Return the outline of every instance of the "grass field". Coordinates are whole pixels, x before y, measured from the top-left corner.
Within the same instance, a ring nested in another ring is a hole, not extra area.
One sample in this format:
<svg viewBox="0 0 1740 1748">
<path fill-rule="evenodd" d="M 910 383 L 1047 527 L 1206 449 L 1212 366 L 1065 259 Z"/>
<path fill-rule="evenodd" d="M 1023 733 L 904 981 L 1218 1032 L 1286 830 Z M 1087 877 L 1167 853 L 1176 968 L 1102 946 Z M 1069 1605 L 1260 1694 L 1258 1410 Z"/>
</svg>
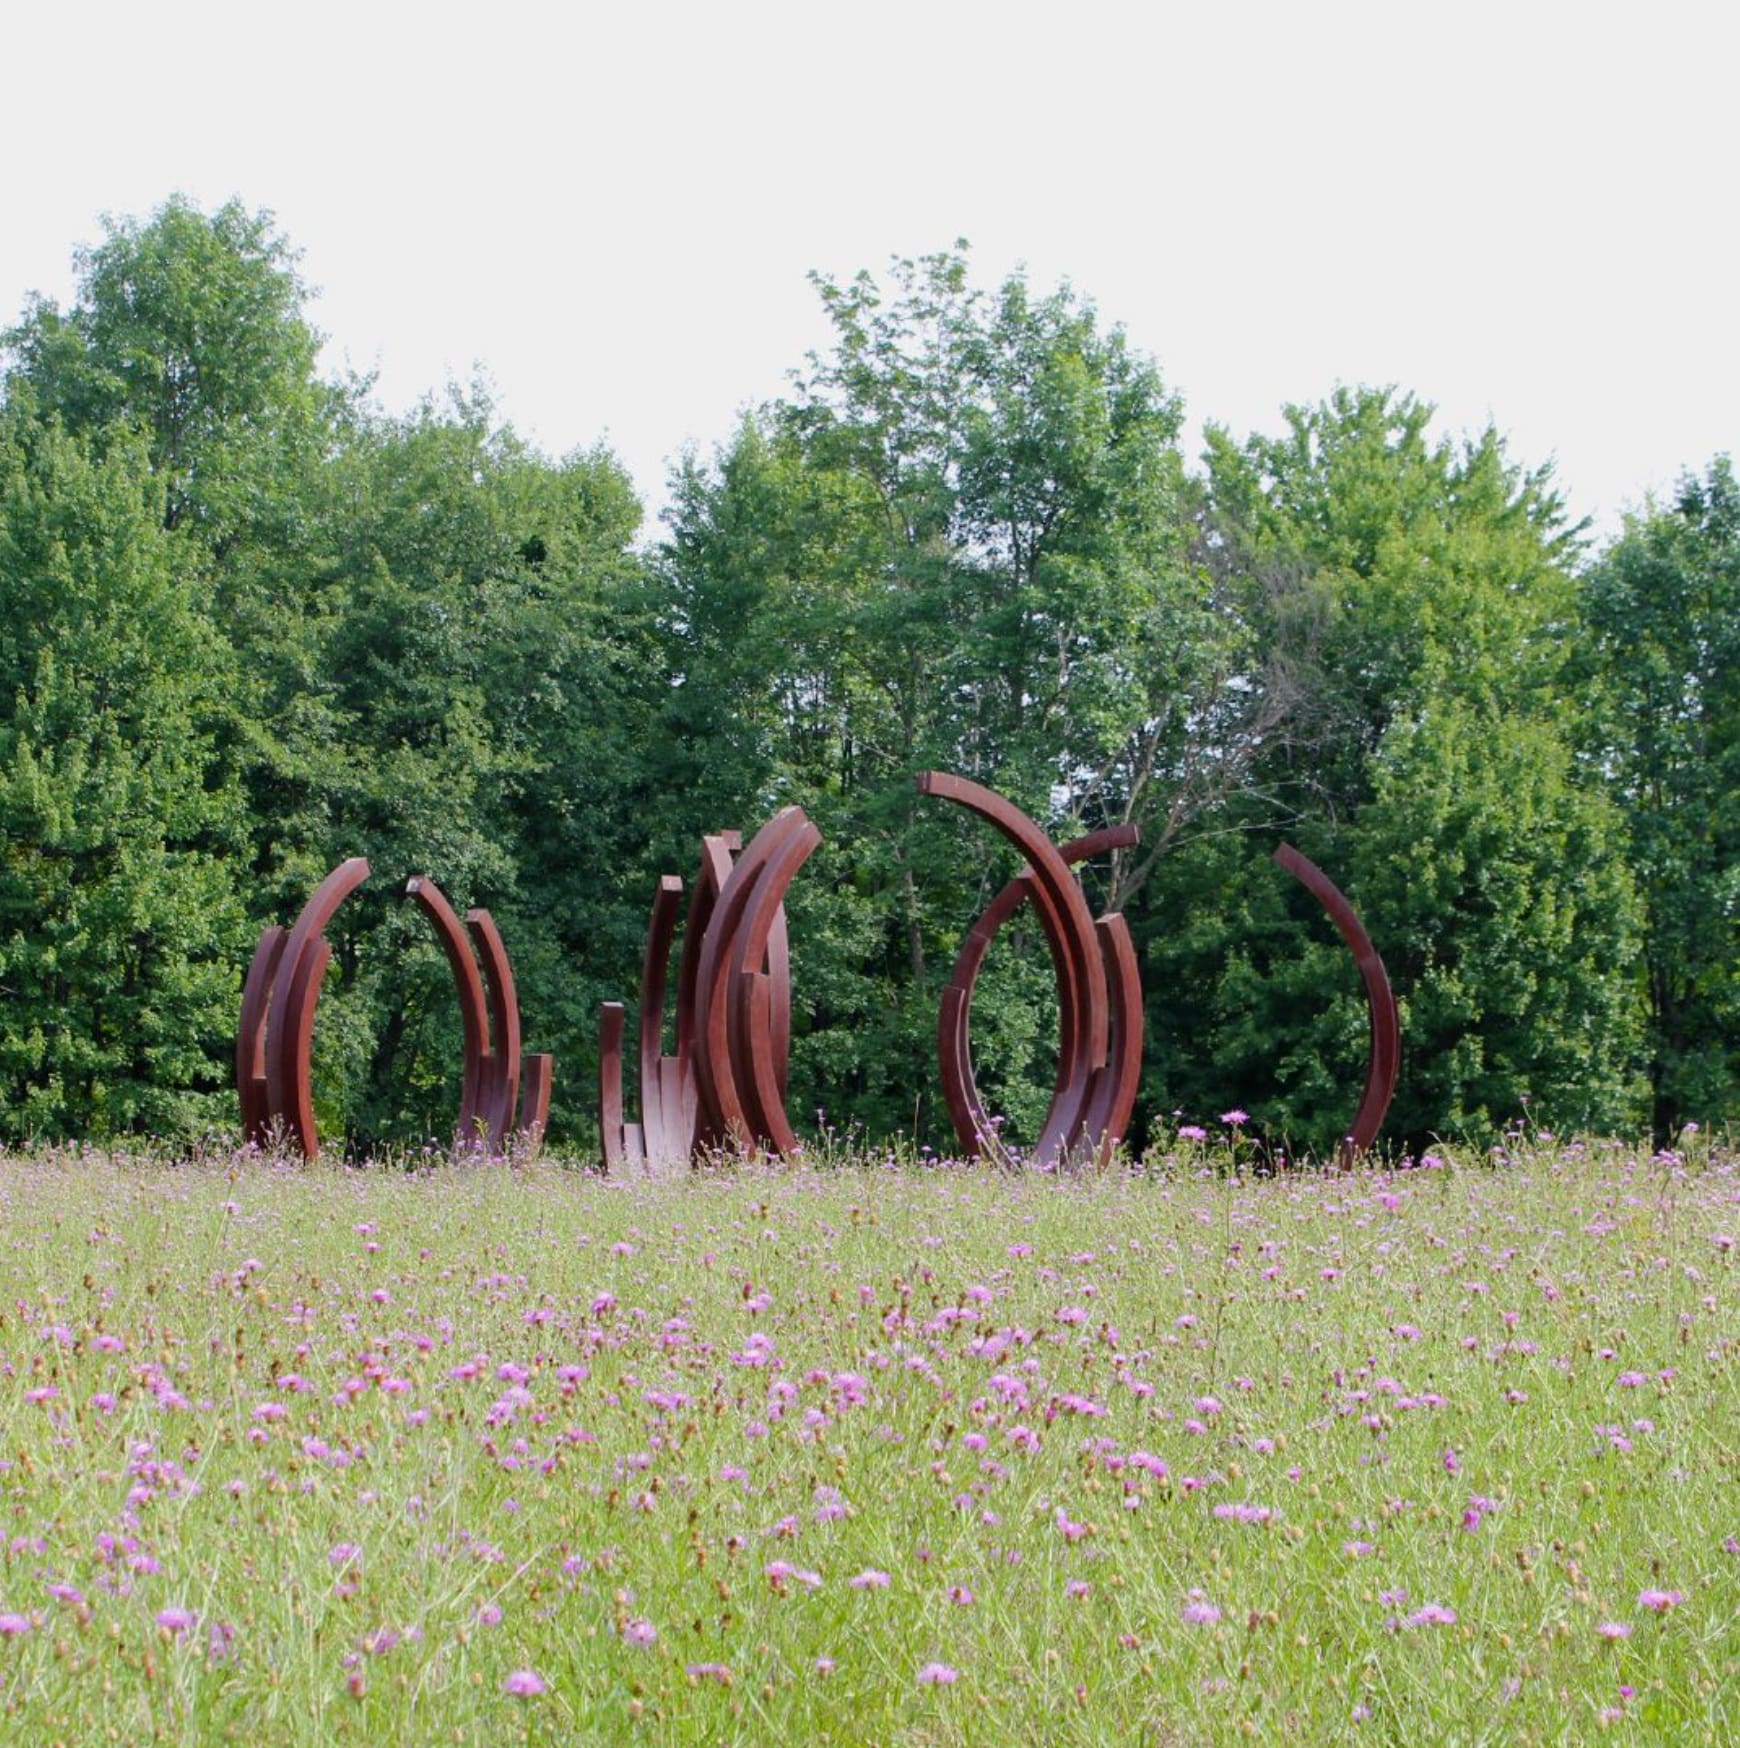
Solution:
<svg viewBox="0 0 1740 1748">
<path fill-rule="evenodd" d="M 617 1185 L 555 1164 L 408 1172 L 45 1153 L 0 1158 L 0 1485 L 7 1555 L 0 1571 L 0 1741 L 1184 1743 L 1239 1739 L 1391 1742 L 1740 1741 L 1740 1167 L 1722 1155 L 1658 1156 L 1540 1141 L 1501 1165 L 1457 1159 L 1402 1175 L 1237 1177 L 1225 1148 L 1192 1147 L 1141 1172 L 1063 1181 L 867 1164 Z"/>
</svg>

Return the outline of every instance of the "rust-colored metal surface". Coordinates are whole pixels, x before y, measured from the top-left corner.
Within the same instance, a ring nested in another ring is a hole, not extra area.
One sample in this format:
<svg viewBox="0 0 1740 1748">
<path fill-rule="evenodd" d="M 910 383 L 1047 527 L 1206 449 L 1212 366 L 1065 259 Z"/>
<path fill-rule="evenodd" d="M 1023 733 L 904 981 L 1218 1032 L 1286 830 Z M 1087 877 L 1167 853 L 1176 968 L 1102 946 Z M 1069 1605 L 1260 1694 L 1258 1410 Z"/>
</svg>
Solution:
<svg viewBox="0 0 1740 1748">
<path fill-rule="evenodd" d="M 236 1073 L 245 1139 L 264 1147 L 278 1134 L 308 1160 L 317 1156 L 320 1146 L 311 1086 L 312 1034 L 319 993 L 332 953 L 323 933 L 344 900 L 370 876 L 367 860 L 352 857 L 330 873 L 310 898 L 288 934 L 274 925 L 262 933 L 244 985 L 236 1050 Z M 453 976 L 461 1011 L 464 1057 L 457 1145 L 498 1156 L 512 1133 L 527 1147 L 535 1147 L 546 1125 L 553 1064 L 548 1055 L 530 1059 L 527 1097 L 521 1099 L 520 1021 L 511 968 L 497 929 L 486 911 L 469 911 L 464 931 L 449 902 L 431 880 L 418 876 L 406 888 L 434 928 Z"/>
<path fill-rule="evenodd" d="M 461 1146 L 475 1146 L 480 1136 L 480 1114 L 490 1039 L 488 1013 L 481 975 L 466 934 L 453 907 L 432 881 L 416 875 L 408 881 L 406 891 L 430 922 L 449 964 L 460 1006 L 464 1055 L 461 1099 L 456 1138 Z"/>
<path fill-rule="evenodd" d="M 319 1138 L 312 1103 L 310 1054 L 314 1013 L 320 984 L 332 951 L 321 937 L 343 901 L 370 876 L 366 858 L 349 858 L 326 876 L 302 909 L 283 948 L 268 1007 L 264 1047 L 269 1121 L 283 1125 L 286 1140 L 310 1160 L 319 1153 Z"/>
<path fill-rule="evenodd" d="M 245 980 L 240 1013 L 236 1053 L 236 1073 L 244 1142 L 259 1147 L 265 1146 L 269 1140 L 270 1116 L 264 1054 L 268 1005 L 286 941 L 286 932 L 275 923 L 263 930 Z"/>
<path fill-rule="evenodd" d="M 641 1162 L 644 1157 L 642 1126 L 624 1123 L 622 1047 L 625 1028 L 625 1009 L 620 1002 L 605 1002 L 599 1008 L 600 1047 L 599 1062 L 599 1119 L 603 1145 L 604 1166 L 607 1172 L 620 1172 Z"/>
<path fill-rule="evenodd" d="M 711 834 L 703 838 L 700 870 L 690 896 L 678 980 L 674 1056 L 664 1052 L 668 971 L 683 888 L 678 876 L 662 876 L 654 900 L 642 970 L 638 1035 L 639 1124 L 627 1122 L 623 1094 L 623 1009 L 613 1002 L 600 1007 L 599 1115 L 605 1167 L 663 1173 L 717 1151 L 794 1153 L 801 1145 L 785 1111 L 791 1030 L 790 963 L 783 899 L 794 877 L 821 839 L 800 808 L 788 808 L 775 815 L 743 851 L 738 833 Z"/>
<path fill-rule="evenodd" d="M 1331 880 L 1313 863 L 1290 844 L 1283 843 L 1273 852 L 1273 859 L 1306 887 L 1325 909 L 1355 959 L 1362 980 L 1370 1021 L 1370 1050 L 1366 1081 L 1353 1122 L 1338 1149 L 1341 1168 L 1350 1170 L 1356 1158 L 1374 1145 L 1393 1096 L 1399 1071 L 1401 1042 L 1398 1009 L 1383 961 L 1351 904 Z"/>
<path fill-rule="evenodd" d="M 938 1051 L 944 1097 L 960 1146 L 968 1157 L 987 1156 L 1009 1166 L 1016 1158 L 1000 1134 L 1001 1123 L 986 1112 L 975 1082 L 970 1043 L 970 1017 L 974 990 L 988 950 L 1005 923 L 1025 904 L 1032 906 L 1050 950 L 1060 1008 L 1058 1064 L 1051 1106 L 1029 1162 L 1046 1170 L 1072 1158 L 1091 1157 L 1103 1163 L 1126 1134 L 1140 1079 L 1143 1027 L 1139 970 L 1128 928 L 1118 914 L 1094 921 L 1069 865 L 1139 841 L 1135 826 L 1108 827 L 1060 848 L 1010 802 L 978 784 L 930 771 L 915 779 L 921 793 L 956 801 L 996 827 L 1026 856 L 1029 865 L 997 894 L 963 942 L 939 1012 Z"/>
<path fill-rule="evenodd" d="M 534 1126 L 540 1129 L 547 1118 L 548 1084 L 541 1088 L 545 1111 L 532 1122 L 536 1099 L 521 1100 L 522 1048 L 517 992 L 505 946 L 489 912 L 479 909 L 468 910 L 463 928 L 455 911 L 433 881 L 414 875 L 405 889 L 433 925 L 452 972 L 461 1012 L 465 1058 L 456 1148 L 495 1157 L 503 1152 L 511 1135 L 526 1143 Z"/>
<path fill-rule="evenodd" d="M 679 876 L 662 876 L 659 883 L 648 928 L 640 988 L 638 1058 L 642 1142 L 644 1159 L 658 1166 L 687 1162 L 693 1147 L 694 1101 L 691 1076 L 684 1077 L 682 1057 L 664 1055 L 663 1043 L 669 963 L 682 902 L 683 884 Z"/>
<path fill-rule="evenodd" d="M 514 1128 L 519 1099 L 521 1067 L 521 1035 L 517 991 L 507 954 L 494 921 L 486 910 L 474 909 L 467 911 L 467 929 L 481 964 L 490 1013 L 491 1046 L 481 1089 L 479 1117 L 484 1131 L 484 1150 L 492 1157 L 498 1156 Z"/>
<path fill-rule="evenodd" d="M 534 1156 L 540 1147 L 547 1127 L 553 1080 L 553 1055 L 549 1053 L 535 1053 L 524 1057 L 517 1133 L 521 1141 L 521 1157 Z"/>
</svg>

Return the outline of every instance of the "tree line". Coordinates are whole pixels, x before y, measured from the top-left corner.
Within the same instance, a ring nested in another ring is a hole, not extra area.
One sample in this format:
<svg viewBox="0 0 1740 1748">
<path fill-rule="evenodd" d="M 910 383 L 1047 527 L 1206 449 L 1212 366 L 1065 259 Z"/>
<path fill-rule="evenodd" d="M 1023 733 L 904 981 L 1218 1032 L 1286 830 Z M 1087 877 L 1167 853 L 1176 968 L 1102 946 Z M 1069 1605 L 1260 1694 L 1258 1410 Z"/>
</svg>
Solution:
<svg viewBox="0 0 1740 1748">
<path fill-rule="evenodd" d="M 1317 908 L 1268 859 L 1285 836 L 1349 893 L 1384 955 L 1404 1009 L 1404 1066 L 1390 1129 L 1398 1147 L 1496 1135 L 1514 1121 L 1659 1137 L 1734 1117 L 1740 1072 L 1740 485 L 1718 457 L 1600 547 L 1494 429 L 1460 442 L 1433 435 L 1430 408 L 1398 389 L 1339 388 L 1267 437 L 1210 428 L 1199 467 L 1181 449 L 1182 405 L 1154 363 L 1074 289 L 974 283 L 964 246 L 848 280 L 815 278 L 834 338 L 715 448 L 678 464 L 662 537 L 645 541 L 632 482 L 602 446 L 553 460 L 522 442 L 475 389 L 388 414 L 363 379 L 322 376 L 295 252 L 266 214 L 173 201 L 79 254 L 71 304 L 33 299 L 0 341 L 0 1137 L 202 1136 L 236 1123 L 228 1073 L 239 982 L 255 937 L 345 855 L 367 854 L 377 875 L 341 912 L 316 1048 L 323 1123 L 360 1149 L 443 1136 L 457 1100 L 458 1025 L 443 961 L 400 896 L 412 871 L 495 913 L 514 958 L 529 1045 L 557 1053 L 553 1136 L 591 1146 L 596 1003 L 634 996 L 646 913 L 659 874 L 693 871 L 701 831 L 756 828 L 777 805 L 804 805 L 826 839 L 790 900 L 796 1007 L 791 1107 L 810 1128 L 945 1144 L 932 1047 L 938 998 L 962 934 L 1009 872 L 1007 850 L 914 794 L 911 772 L 939 766 L 996 786 L 1062 837 L 1133 820 L 1143 841 L 1085 872 L 1096 907 L 1126 913 L 1143 961 L 1149 1042 L 1135 1146 L 1239 1105 L 1274 1147 L 1330 1151 L 1361 1084 L 1366 1024 L 1357 978 Z M 1042 943 L 1030 927 L 998 943 L 974 1009 L 980 1081 L 1020 1135 L 1049 1094 L 1053 997 Z"/>
</svg>

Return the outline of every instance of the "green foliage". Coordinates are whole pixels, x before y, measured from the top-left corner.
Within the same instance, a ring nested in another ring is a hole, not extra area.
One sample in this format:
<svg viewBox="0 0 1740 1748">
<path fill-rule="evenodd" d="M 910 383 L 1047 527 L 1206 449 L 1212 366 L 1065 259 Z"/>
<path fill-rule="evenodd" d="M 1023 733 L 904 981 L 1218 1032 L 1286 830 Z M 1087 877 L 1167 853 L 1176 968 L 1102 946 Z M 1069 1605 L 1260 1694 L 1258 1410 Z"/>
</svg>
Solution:
<svg viewBox="0 0 1740 1748">
<path fill-rule="evenodd" d="M 269 213 L 250 214 L 233 200 L 208 218 L 177 196 L 146 221 L 107 220 L 105 242 L 78 255 L 79 291 L 73 308 L 64 314 L 51 302 L 37 299 L 5 340 L 44 407 L 74 430 L 94 432 L 130 426 L 146 433 L 152 467 L 162 482 L 165 526 L 172 529 L 189 517 L 206 524 L 208 539 L 228 536 L 273 494 L 285 462 L 319 442 L 332 395 L 313 376 L 320 338 L 300 315 L 304 291 L 294 272 L 295 254 L 275 231 Z"/>
<path fill-rule="evenodd" d="M 797 1060 L 856 1090 L 870 1129 L 913 1126 L 939 1141 L 942 1116 L 914 1091 L 932 1082 L 934 1003 L 959 934 L 1015 866 L 1003 846 L 915 801 L 910 773 L 932 765 L 965 772 L 1002 790 L 1065 837 L 1109 821 L 1133 820 L 1164 841 L 1233 784 L 1268 701 L 1250 630 L 1228 606 L 1239 585 L 1205 563 L 1177 442 L 1182 413 L 1154 366 L 1069 288 L 1038 296 L 1019 275 L 989 295 L 973 287 L 960 251 L 894 264 L 890 290 L 869 275 L 817 284 L 836 333 L 832 351 L 812 357 L 794 396 L 751 417 L 710 467 L 691 460 L 679 475 L 664 564 L 673 687 L 663 723 L 679 795 L 720 809 L 719 822 L 751 823 L 776 800 L 799 800 L 823 828 L 833 889 L 857 914 L 832 936 L 855 957 L 828 958 L 815 1017 L 849 1027 L 850 1042 L 800 1043 Z M 981 1069 L 1017 1115 L 1036 1118 L 1050 1089 L 1048 987 L 1031 943 L 1023 970 L 1012 945 L 995 955 L 978 1011 Z M 1111 903 L 1131 899 L 1153 862 L 1121 855 L 1111 868 Z M 824 1102 L 819 1078 L 793 1099 L 799 1110 Z"/>
<path fill-rule="evenodd" d="M 1289 410 L 1289 436 L 1234 447 L 1222 433 L 1210 437 L 1210 477 L 1220 533 L 1240 565 L 1272 575 L 1270 625 L 1300 696 L 1287 734 L 1277 738 L 1219 822 L 1256 840 L 1201 843 L 1169 871 L 1144 922 L 1157 993 L 1150 1006 L 1164 1104 L 1198 1118 L 1236 1101 L 1275 1136 L 1320 1150 L 1333 1146 L 1353 1114 L 1366 1054 L 1365 1014 L 1352 968 L 1320 912 L 1267 861 L 1275 837 L 1289 836 L 1347 892 L 1381 952 L 1404 1009 L 1403 1073 L 1389 1127 L 1414 1149 L 1441 1132 L 1485 1137 L 1522 1112 L 1525 1095 L 1554 1122 L 1625 1127 L 1638 1117 L 1638 1015 L 1629 980 L 1637 949 L 1636 906 L 1614 807 L 1570 757 L 1571 716 L 1560 686 L 1574 604 L 1570 537 L 1544 477 L 1516 471 L 1492 432 L 1461 448 L 1427 441 L 1428 407 L 1384 391 L 1342 391 L 1318 408 Z M 1181 1014 L 1170 1008 L 1181 989 L 1196 996 Z"/>
<path fill-rule="evenodd" d="M 219 755 L 216 736 L 227 672 L 226 653 L 200 614 L 180 554 L 162 528 L 162 497 L 139 442 L 117 442 L 100 456 L 18 395 L 0 414 L 0 988 L 0 1102 L 8 1132 L 53 1137 L 141 1128 L 181 1133 L 219 1115 L 226 1067 L 215 1045 L 233 1021 L 233 964 L 243 940 L 230 867 L 243 835 L 239 792 Z"/>
<path fill-rule="evenodd" d="M 268 219 L 231 204 L 208 217 L 176 199 L 145 222 L 110 223 L 104 244 L 80 256 L 79 296 L 66 314 L 38 301 L 6 339 L 10 489 L 5 505 L 9 783 L 8 1022 L 19 1082 L 3 1121 L 13 1134 L 165 1126 L 185 1135 L 230 1100 L 187 1096 L 222 1086 L 250 927 L 290 918 L 323 872 L 346 855 L 367 854 L 377 873 L 329 931 L 337 954 L 316 1039 L 317 1100 L 328 1135 L 413 1140 L 448 1132 L 458 1087 L 457 1016 L 440 956 L 399 896 L 410 872 L 432 874 L 458 904 L 491 904 L 517 958 L 529 1041 L 558 1050 L 574 1089 L 591 1032 L 591 996 L 574 978 L 569 948 L 591 942 L 620 895 L 588 860 L 621 861 L 634 826 L 621 797 L 657 683 L 640 565 L 627 553 L 640 513 L 622 469 L 602 451 L 553 463 L 524 447 L 476 393 L 393 420 L 371 409 L 362 386 L 321 383 L 293 254 Z"/>
<path fill-rule="evenodd" d="M 4 1618 L 11 1742 L 467 1743 L 1020 1745 L 1587 1742 L 1732 1742 L 1740 1562 L 1734 1553 L 1733 1156 L 1682 1164 L 1523 1139 L 1504 1168 L 1445 1148 L 1437 1170 L 1250 1177 L 1223 1146 L 1167 1149 L 1139 1171 L 1020 1181 L 993 1169 L 927 1171 L 836 1149 L 826 1170 L 758 1169 L 608 1185 L 560 1166 L 242 1172 L 230 1162 L 0 1152 L 9 1509 L 20 1528 Z M 122 1496 L 129 1548 L 110 1555 Z"/>
<path fill-rule="evenodd" d="M 1591 757 L 1623 809 L 1629 832 L 1629 859 L 1643 897 L 1648 929 L 1642 981 L 1648 1006 L 1654 1129 L 1664 1143 L 1687 1121 L 1732 1113 L 1740 1101 L 1740 488 L 1725 457 L 1700 477 L 1686 476 L 1672 505 L 1633 519 L 1588 575 L 1582 606 L 1589 633 L 1581 664 L 1596 700 L 1583 725 Z"/>
<path fill-rule="evenodd" d="M 529 1046 L 556 1052 L 555 1137 L 589 1135 L 597 1001 L 632 996 L 656 877 L 694 870 L 698 837 L 801 802 L 826 840 L 789 901 L 797 1005 L 791 1106 L 806 1122 L 952 1144 L 935 1088 L 934 1015 L 960 937 L 1016 866 L 1006 844 L 912 789 L 914 770 L 941 766 L 995 785 L 1060 837 L 1133 821 L 1144 841 L 1085 873 L 1095 909 L 1125 912 L 1145 962 L 1149 1064 L 1133 1141 L 1240 1104 L 1276 1147 L 1331 1149 L 1348 1120 L 1366 1060 L 1365 1008 L 1347 956 L 1317 908 L 1267 858 L 1288 835 L 1351 895 L 1388 960 L 1408 1017 L 1396 1133 L 1414 1147 L 1443 1130 L 1485 1136 L 1530 1105 L 1557 1124 L 1630 1125 L 1650 1084 L 1656 1132 L 1731 1116 L 1740 1086 L 1740 734 L 1735 685 L 1740 493 L 1720 462 L 1588 568 L 1547 475 L 1517 468 L 1494 431 L 1459 444 L 1433 436 L 1430 407 L 1394 390 L 1344 389 L 1242 445 L 1212 426 L 1200 479 L 1179 453 L 1182 407 L 1153 364 L 1071 287 L 976 286 L 963 247 L 816 287 L 834 331 L 783 398 L 749 415 L 714 456 L 678 468 L 664 543 L 637 551 L 641 507 L 605 450 L 549 459 L 521 442 L 476 388 L 388 417 L 360 381 L 323 381 L 295 253 L 267 214 L 174 200 L 81 253 L 71 307 L 35 300 L 0 349 L 0 1135 L 196 1129 L 222 1116 L 234 1002 L 254 930 L 289 918 L 328 867 L 362 853 L 376 876 L 340 913 L 315 1056 L 322 1128 L 356 1148 L 445 1137 L 458 1094 L 458 1021 L 443 959 L 400 893 L 414 871 L 494 913 L 514 956 Z M 1051 1093 L 1055 998 L 1038 931 L 1017 919 L 987 960 L 973 1028 L 980 1085 L 1017 1140 L 1033 1136 Z"/>
<path fill-rule="evenodd" d="M 1350 834 L 1362 913 L 1405 1000 L 1406 1065 L 1392 1124 L 1403 1135 L 1485 1134 L 1526 1113 L 1565 1130 L 1610 1134 L 1632 1128 L 1640 1108 L 1636 1074 L 1640 1017 L 1629 974 L 1638 949 L 1636 905 L 1617 812 L 1606 796 L 1576 783 L 1566 740 L 1550 722 L 1507 713 L 1493 718 L 1448 698 L 1391 724 L 1374 764 L 1375 795 Z"/>
</svg>

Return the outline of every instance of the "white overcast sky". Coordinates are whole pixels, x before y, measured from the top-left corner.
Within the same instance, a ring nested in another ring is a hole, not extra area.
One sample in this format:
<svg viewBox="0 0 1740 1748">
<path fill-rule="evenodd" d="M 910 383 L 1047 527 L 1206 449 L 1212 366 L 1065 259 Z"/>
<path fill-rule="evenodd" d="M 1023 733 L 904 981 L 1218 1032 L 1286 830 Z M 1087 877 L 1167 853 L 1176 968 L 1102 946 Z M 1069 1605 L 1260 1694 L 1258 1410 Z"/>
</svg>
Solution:
<svg viewBox="0 0 1740 1748">
<path fill-rule="evenodd" d="M 1067 277 L 1157 361 L 1199 425 L 1274 430 L 1285 402 L 1322 398 L 1339 382 L 1396 383 L 1435 403 L 1448 433 L 1497 424 L 1520 462 L 1555 461 L 1574 510 L 1611 528 L 1622 509 L 1740 443 L 1736 174 L 1740 169 L 1740 5 L 1696 0 L 1195 4 L 780 3 L 493 5 L 96 3 L 66 7 L 0 2 L 0 325 L 36 290 L 67 297 L 74 245 L 101 239 L 101 213 L 145 215 L 172 192 L 270 209 L 298 247 L 331 364 L 378 370 L 381 399 L 397 409 L 481 366 L 507 419 L 551 452 L 609 442 L 656 507 L 669 460 L 688 442 L 709 448 L 827 337 L 806 271 L 844 275 L 968 238 L 985 281 L 1023 263 L 1041 288 Z"/>
</svg>

